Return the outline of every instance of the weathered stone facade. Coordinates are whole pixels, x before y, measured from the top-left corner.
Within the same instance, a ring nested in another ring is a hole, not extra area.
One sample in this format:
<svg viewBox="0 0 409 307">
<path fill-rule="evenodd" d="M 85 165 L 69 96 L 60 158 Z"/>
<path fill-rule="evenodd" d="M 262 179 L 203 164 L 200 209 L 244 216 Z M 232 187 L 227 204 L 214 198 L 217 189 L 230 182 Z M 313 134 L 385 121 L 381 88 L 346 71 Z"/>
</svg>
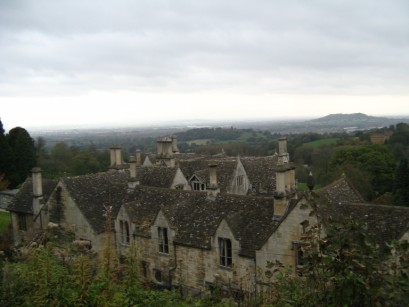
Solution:
<svg viewBox="0 0 409 307">
<path fill-rule="evenodd" d="M 131 167 L 123 163 L 118 146 L 111 148 L 111 164 L 109 172 L 60 179 L 59 181 L 42 180 L 42 190 L 38 181 L 27 180 L 11 205 L 13 232 L 16 244 L 24 241 L 35 225 L 33 217 L 40 228 L 44 230 L 49 220 L 74 233 L 76 239 L 89 241 L 92 248 L 98 252 L 106 245 L 110 226 L 115 234 L 112 242 L 124 258 L 131 244 L 136 244 L 140 254 L 142 276 L 147 281 L 166 287 L 180 286 L 196 294 L 219 285 L 222 290 L 237 293 L 253 293 L 266 280 L 263 274 L 269 262 L 279 261 L 294 268 L 297 264 L 297 245 L 310 225 L 321 223 L 325 217 L 336 217 L 351 216 L 364 221 L 368 227 L 368 233 L 376 238 L 380 244 L 396 239 L 408 238 L 409 209 L 365 204 L 362 198 L 345 177 L 313 193 L 318 206 L 314 209 L 318 215 L 310 215 L 312 208 L 306 197 L 296 190 L 295 171 L 286 151 L 286 139 L 280 139 L 279 154 L 267 157 L 207 157 L 177 153 L 174 138 L 160 139 L 157 156 L 152 158 L 152 162 L 141 165 L 141 156 L 132 161 Z M 26 231 L 20 228 L 23 215 Z M 106 218 L 107 210 L 111 215 L 111 221 Z M 386 223 L 385 216 L 394 223 Z M 200 184 L 200 189 L 196 189 L 194 183 Z M 147 155 L 145 161 L 151 160 Z"/>
</svg>

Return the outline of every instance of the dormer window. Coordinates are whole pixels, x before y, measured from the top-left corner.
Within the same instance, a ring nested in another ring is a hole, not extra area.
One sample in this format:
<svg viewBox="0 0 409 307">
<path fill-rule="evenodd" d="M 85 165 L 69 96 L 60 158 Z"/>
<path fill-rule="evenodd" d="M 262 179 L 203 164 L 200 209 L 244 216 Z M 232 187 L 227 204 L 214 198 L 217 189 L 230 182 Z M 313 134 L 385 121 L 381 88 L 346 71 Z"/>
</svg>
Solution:
<svg viewBox="0 0 409 307">
<path fill-rule="evenodd" d="M 201 181 L 198 177 L 194 175 L 190 180 L 190 184 L 193 190 L 198 191 L 205 191 L 206 189 L 206 184 Z"/>
<path fill-rule="evenodd" d="M 168 254 L 169 254 L 168 234 L 167 228 L 163 227 L 158 227 L 158 249 L 159 253 Z"/>
<path fill-rule="evenodd" d="M 231 240 L 226 238 L 220 238 L 218 239 L 219 243 L 219 250 L 220 260 L 219 262 L 220 266 L 225 267 L 232 267 L 232 247 Z"/>
</svg>

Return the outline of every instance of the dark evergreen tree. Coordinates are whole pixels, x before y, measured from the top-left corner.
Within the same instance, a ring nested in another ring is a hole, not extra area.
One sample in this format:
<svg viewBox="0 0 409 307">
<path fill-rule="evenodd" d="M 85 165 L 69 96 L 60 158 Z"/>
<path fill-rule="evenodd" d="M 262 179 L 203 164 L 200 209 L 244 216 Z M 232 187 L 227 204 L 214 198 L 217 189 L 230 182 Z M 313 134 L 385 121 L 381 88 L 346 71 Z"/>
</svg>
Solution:
<svg viewBox="0 0 409 307">
<path fill-rule="evenodd" d="M 7 136 L 7 139 L 13 153 L 15 162 L 16 176 L 11 181 L 11 186 L 14 187 L 23 182 L 29 174 L 32 167 L 36 166 L 36 151 L 34 141 L 29 134 L 25 129 L 20 127 L 17 127 L 10 130 Z"/>
<path fill-rule="evenodd" d="M 0 119 L 0 175 L 3 175 L 3 180 L 4 180 L 10 183 L 16 181 L 16 177 L 15 164 L 13 153 L 7 141 L 7 139 L 4 133 L 5 131 L 2 123 Z"/>
<path fill-rule="evenodd" d="M 393 200 L 395 205 L 405 206 L 409 206 L 409 174 L 408 159 L 402 159 L 399 164 L 396 170 L 394 178 Z"/>
</svg>

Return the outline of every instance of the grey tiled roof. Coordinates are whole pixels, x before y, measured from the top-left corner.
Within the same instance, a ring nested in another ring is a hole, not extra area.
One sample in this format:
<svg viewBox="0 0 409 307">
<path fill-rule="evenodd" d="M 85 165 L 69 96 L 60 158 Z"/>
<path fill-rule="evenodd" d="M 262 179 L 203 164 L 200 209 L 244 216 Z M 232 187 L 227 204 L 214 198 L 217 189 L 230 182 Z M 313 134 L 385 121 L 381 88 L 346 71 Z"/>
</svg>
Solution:
<svg viewBox="0 0 409 307">
<path fill-rule="evenodd" d="M 249 257 L 254 257 L 255 250 L 259 249 L 278 224 L 273 218 L 274 214 L 273 198 L 266 198 L 220 194 L 214 199 L 209 198 L 205 193 L 190 191 L 172 190 L 138 186 L 135 190 L 132 202 L 125 204 L 125 208 L 136 227 L 135 235 L 150 237 L 150 227 L 161 209 L 176 233 L 175 243 L 205 249 L 210 248 L 210 240 L 222 220 L 226 219 L 241 247 L 240 254 Z"/>
<path fill-rule="evenodd" d="M 33 187 L 32 178 L 27 178 L 20 189 L 11 202 L 8 209 L 11 211 L 16 212 L 29 214 L 33 214 L 32 208 L 33 198 Z M 47 201 L 55 187 L 58 181 L 56 180 L 42 179 L 43 187 L 43 192 L 44 202 L 48 202 Z"/>
<path fill-rule="evenodd" d="M 217 165 L 216 171 L 217 175 L 217 179 L 219 188 L 222 193 L 226 193 L 228 189 L 232 183 L 234 171 L 236 169 L 238 161 L 237 158 L 229 157 L 230 158 L 210 159 L 203 159 L 188 161 L 180 162 L 179 165 L 183 173 L 186 177 L 190 179 L 193 175 L 197 175 L 200 179 L 205 181 L 208 185 L 210 179 L 209 176 L 209 164 L 213 164 Z"/>
<path fill-rule="evenodd" d="M 112 206 L 112 215 L 113 219 L 116 217 L 121 206 L 127 196 L 127 182 L 128 176 L 126 173 L 118 172 L 107 172 L 74 177 L 69 177 L 62 180 L 63 183 L 80 210 L 92 227 L 96 233 L 100 233 L 104 232 L 105 217 L 104 216 L 104 206 Z"/>
<path fill-rule="evenodd" d="M 340 179 L 316 191 L 317 194 L 331 204 L 354 203 L 360 203 L 364 202 L 363 198 L 357 190 L 353 186 L 344 174 Z"/>
<path fill-rule="evenodd" d="M 136 179 L 139 180 L 140 184 L 148 186 L 157 187 L 170 188 L 173 181 L 177 172 L 177 168 L 171 168 L 164 166 L 152 166 L 150 167 L 144 167 L 138 168 L 137 173 Z"/>
<path fill-rule="evenodd" d="M 316 191 L 317 196 L 318 212 L 324 223 L 330 220 L 340 221 L 344 218 L 350 217 L 362 224 L 366 227 L 366 233 L 380 245 L 385 246 L 385 242 L 390 242 L 401 238 L 403 234 L 409 230 L 409 208 L 403 207 L 362 203 L 364 202 L 361 196 L 353 187 L 344 175 L 342 178 L 322 189 Z"/>
<path fill-rule="evenodd" d="M 250 182 L 252 185 L 252 187 L 257 193 L 274 194 L 276 187 L 276 178 L 275 173 L 277 162 L 277 156 L 259 157 L 244 157 L 240 158 L 243 165 L 245 169 Z"/>
</svg>

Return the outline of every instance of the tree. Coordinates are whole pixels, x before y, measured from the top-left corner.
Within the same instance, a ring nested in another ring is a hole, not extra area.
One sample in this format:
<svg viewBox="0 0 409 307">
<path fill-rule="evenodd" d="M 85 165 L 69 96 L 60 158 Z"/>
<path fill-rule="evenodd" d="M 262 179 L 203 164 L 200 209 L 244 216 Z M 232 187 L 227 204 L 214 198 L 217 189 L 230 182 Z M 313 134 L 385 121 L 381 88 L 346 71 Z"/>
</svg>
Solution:
<svg viewBox="0 0 409 307">
<path fill-rule="evenodd" d="M 320 224 L 312 225 L 303 237 L 300 243 L 302 247 L 304 265 L 298 268 L 298 275 L 294 275 L 291 269 L 285 268 L 279 263 L 270 263 L 266 275 L 271 277 L 270 289 L 268 293 L 268 299 L 276 306 L 399 306 L 406 305 L 409 298 L 409 282 L 407 268 L 409 257 L 407 241 L 403 242 L 394 242 L 389 246 L 381 247 L 373 242 L 371 238 L 367 236 L 365 226 L 350 218 L 337 221 L 326 221 L 325 235 Z"/>
<path fill-rule="evenodd" d="M 404 206 L 409 206 L 409 174 L 408 159 L 402 159 L 399 164 L 396 170 L 394 178 L 393 193 L 393 201 L 395 205 Z"/>
<path fill-rule="evenodd" d="M 395 169 L 395 160 L 392 154 L 387 147 L 379 145 L 366 145 L 364 146 L 347 146 L 336 151 L 331 160 L 330 166 L 332 173 L 339 174 L 339 172 L 343 172 L 347 168 L 354 168 L 359 169 L 361 172 L 369 174 L 366 176 L 362 176 L 362 178 L 368 177 L 372 186 L 373 194 L 370 198 L 382 195 L 386 192 L 392 192 L 393 176 Z"/>
<path fill-rule="evenodd" d="M 14 157 L 14 161 L 17 174 L 16 178 L 12 178 L 11 184 L 13 187 L 16 186 L 25 180 L 28 175 L 33 167 L 36 166 L 36 152 L 35 148 L 34 141 L 29 134 L 25 129 L 20 127 L 17 127 L 10 130 L 7 136 L 7 139 L 13 153 Z"/>
<path fill-rule="evenodd" d="M 83 151 L 76 155 L 73 159 L 74 174 L 77 175 L 84 175 L 86 174 L 98 172 L 99 170 L 100 165 L 97 159 L 88 151 Z"/>
<path fill-rule="evenodd" d="M 9 183 L 19 181 L 16 177 L 15 161 L 14 160 L 13 152 L 10 147 L 6 137 L 4 133 L 5 132 L 1 120 L 0 121 L 0 173 L 4 176 L 3 180 L 7 180 Z"/>
</svg>

